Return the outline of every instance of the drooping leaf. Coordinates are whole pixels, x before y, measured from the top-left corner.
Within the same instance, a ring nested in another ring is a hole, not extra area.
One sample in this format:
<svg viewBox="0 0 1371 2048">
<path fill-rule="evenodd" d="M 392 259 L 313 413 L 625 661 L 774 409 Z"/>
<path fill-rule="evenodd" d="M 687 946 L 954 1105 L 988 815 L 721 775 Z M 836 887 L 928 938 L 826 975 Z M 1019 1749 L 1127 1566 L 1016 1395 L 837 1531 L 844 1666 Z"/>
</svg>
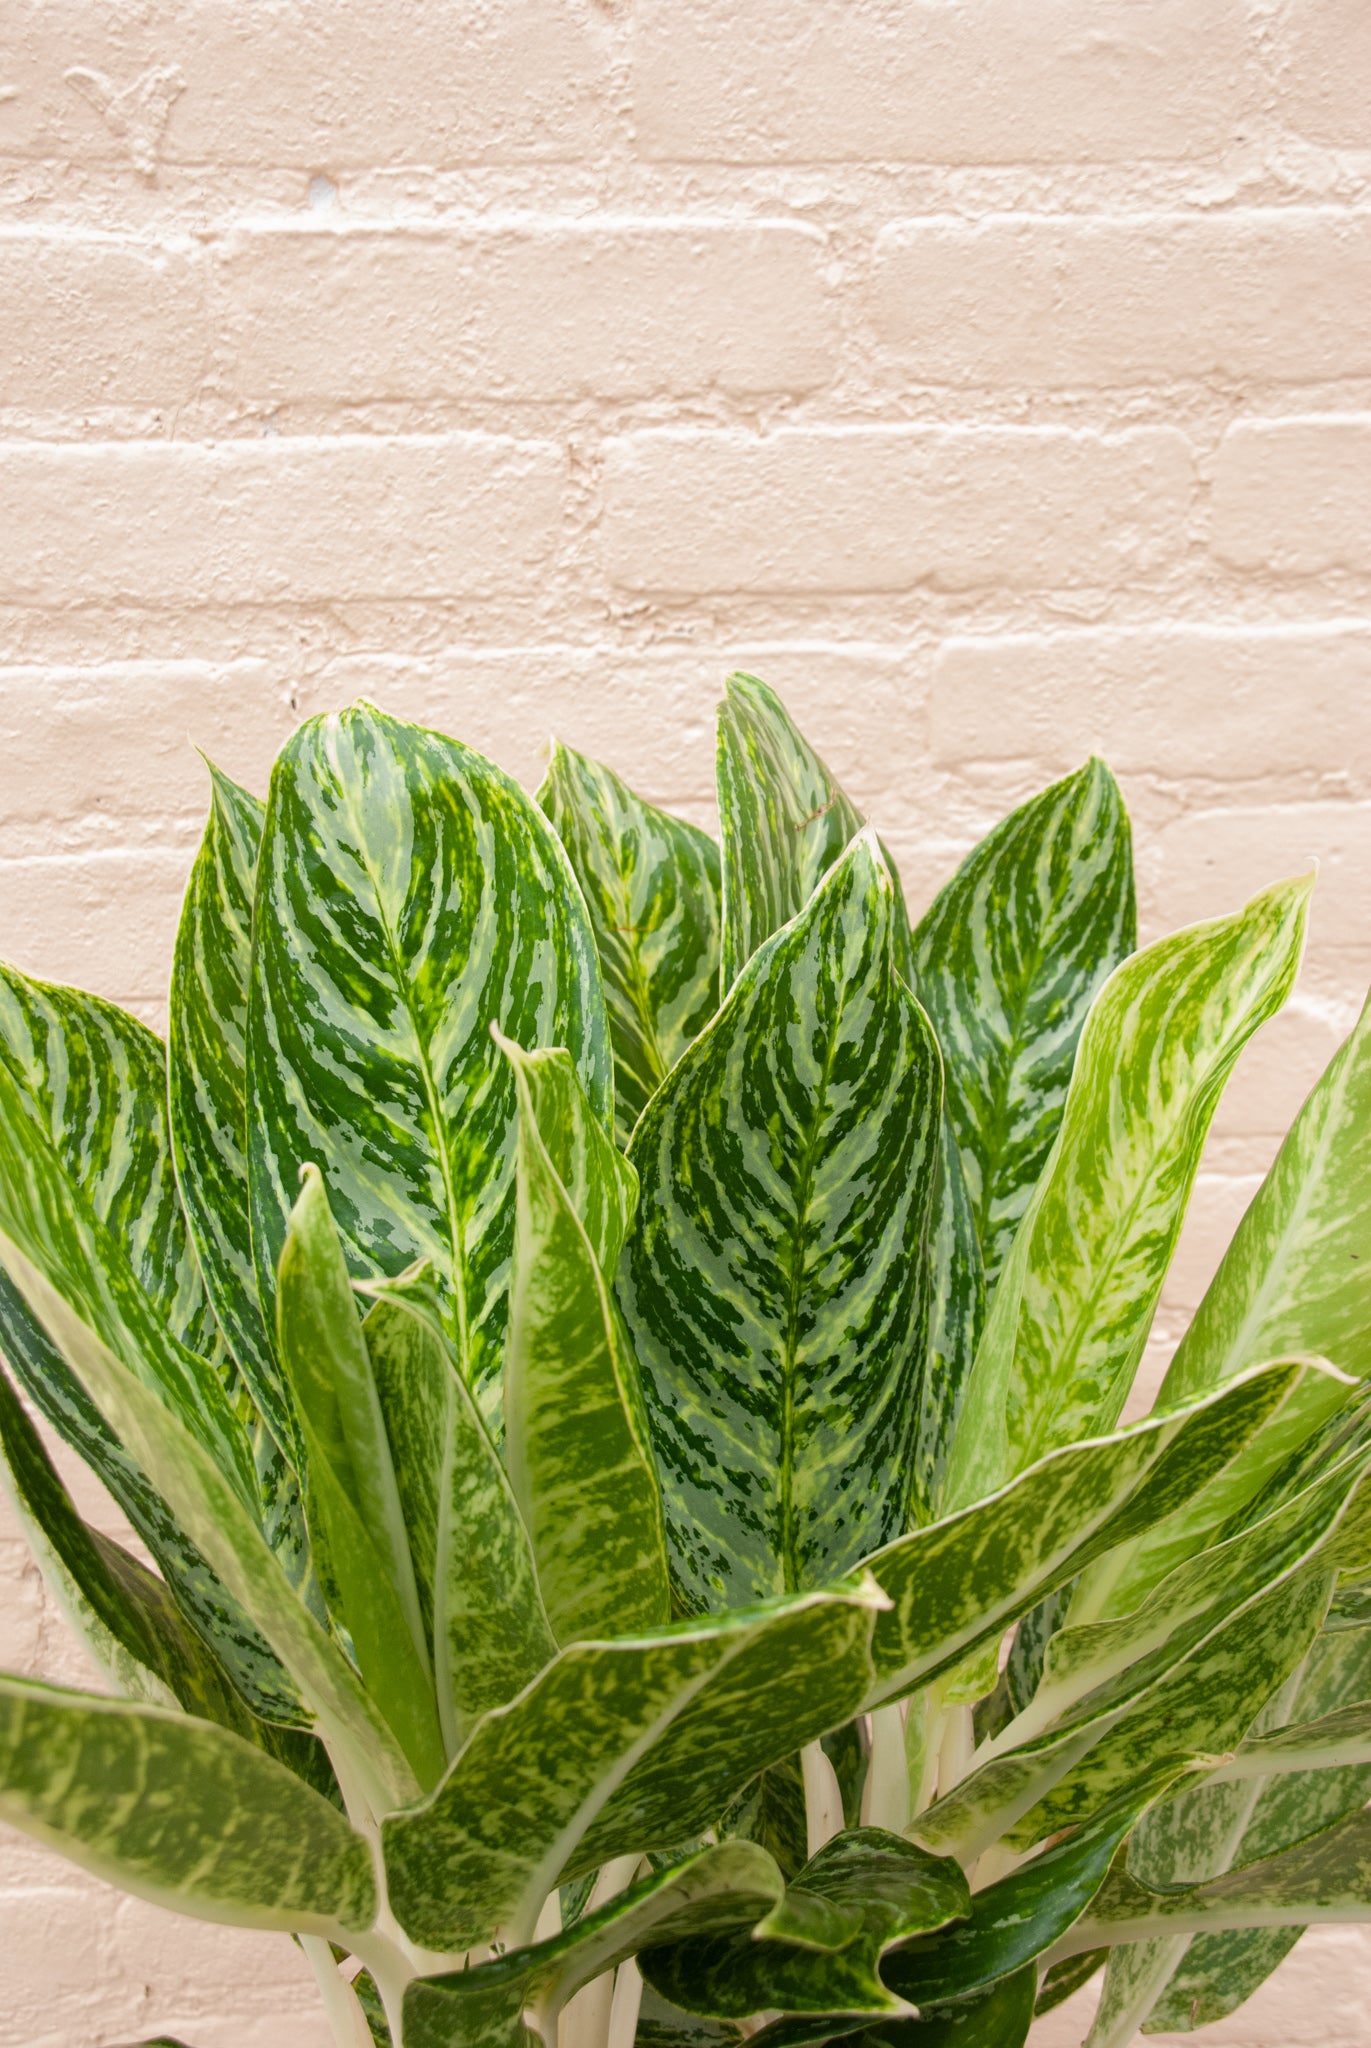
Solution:
<svg viewBox="0 0 1371 2048">
<path fill-rule="evenodd" d="M 1100 985 L 1137 944 L 1130 825 L 1120 792 L 1105 763 L 1095 759 L 1014 811 L 970 854 L 919 922 L 913 937 L 915 987 L 928 1012 L 944 1055 L 949 1116 L 966 1169 L 974 1223 L 985 1260 L 987 1285 L 993 1288 L 1057 1133 L 1084 1018 Z"/>
<path fill-rule="evenodd" d="M 709 1847 L 626 1888 L 600 1908 L 583 1916 L 572 1928 L 537 1945 L 512 1950 L 475 1967 L 447 1975 L 419 1979 L 407 1990 L 404 2007 L 406 2048 L 469 2048 L 518 2041 L 524 2014 L 544 2040 L 555 2040 L 557 2016 L 575 1991 L 650 1944 L 755 1923 L 781 1895 L 781 1879 L 770 1859 L 755 1845 L 737 1842 Z"/>
<path fill-rule="evenodd" d="M 602 970 L 614 1058 L 616 1121 L 624 1145 L 648 1099 L 719 1005 L 719 849 L 705 833 L 639 799 L 612 771 L 555 742 L 548 772 L 537 798 L 563 844 L 589 910 Z"/>
<path fill-rule="evenodd" d="M 670 1620 L 670 1594 L 660 1492 L 648 1434 L 636 1358 L 605 1276 L 613 1273 L 636 1194 L 636 1176 L 594 1118 L 567 1055 L 559 1050 L 529 1054 L 502 1040 L 518 1085 L 517 1205 L 504 1376 L 505 1453 L 511 1484 L 532 1542 L 542 1600 L 557 1642 L 642 1632 Z"/>
<path fill-rule="evenodd" d="M 436 1783 L 446 1760 L 433 1686 L 432 1669 L 392 1458 L 365 1337 L 320 1173 L 313 1165 L 304 1169 L 302 1190 L 292 1212 L 278 1271 L 277 1344 L 307 1457 L 310 1530 L 324 1559 L 363 1683 L 394 1731 L 421 1786 Z"/>
<path fill-rule="evenodd" d="M 520 1698 L 481 1721 L 437 1790 L 418 1810 L 385 1821 L 383 1837 L 392 1908 L 408 1935 L 427 1946 L 459 1949 L 488 1938 L 497 1924 L 524 1940 L 551 1888 L 620 1855 L 670 1847 L 709 1827 L 739 1787 L 802 1744 L 849 1717 L 870 1684 L 869 1631 L 880 1596 L 870 1582 L 851 1591 L 809 1594 L 754 1610 L 676 1626 L 651 1636 L 567 1647 Z"/>
<path fill-rule="evenodd" d="M 211 810 L 184 897 L 173 962 L 169 1005 L 168 1092 L 171 1139 L 182 1203 L 206 1289 L 227 1343 L 278 1445 L 298 1463 L 300 1451 L 290 1404 L 260 1312 L 250 1243 L 246 1146 L 246 1017 L 251 954 L 252 900 L 265 806 L 210 764 Z"/>
<path fill-rule="evenodd" d="M 642 1955 L 643 1976 L 681 2008 L 735 2020 L 765 2011 L 890 2014 L 901 2009 L 880 1978 L 881 1959 L 894 1947 L 968 1915 L 971 1899 L 961 1868 L 879 1828 L 853 1829 L 833 1839 L 806 1864 L 783 1903 L 753 1930 L 694 1937 Z M 847 1940 L 835 1939 L 825 1946 L 786 1933 L 785 1912 L 801 1900 L 819 1902 L 848 1923 Z"/>
<path fill-rule="evenodd" d="M 1157 1417 L 1103 1438 L 1055 1451 L 983 1502 L 894 1541 L 869 1561 L 893 1607 L 878 1618 L 874 1647 L 879 1683 L 870 1704 L 898 1697 L 949 1669 L 987 1641 L 998 1641 L 1005 1628 L 1052 1590 L 1074 1578 L 1089 1560 L 1144 1529 L 1180 1504 L 1237 1453 L 1304 1368 L 1274 1365 L 1255 1369 L 1191 1409 Z"/>
<path fill-rule="evenodd" d="M 445 1320 L 467 1383 L 479 1391 L 498 1377 L 513 1226 L 514 1080 L 489 1033 L 493 1022 L 521 1044 L 567 1046 L 596 1114 L 608 1122 L 613 1102 L 608 1032 L 591 927 L 559 842 L 537 806 L 499 769 L 459 744 L 362 706 L 307 722 L 289 742 L 274 768 L 258 871 L 248 1028 L 249 1148 L 253 1246 L 261 1298 L 273 1320 L 277 1262 L 301 1164 L 319 1164 L 351 1271 L 360 1278 L 392 1277 L 421 1257 L 430 1261 L 444 1289 Z"/>
<path fill-rule="evenodd" d="M 758 679 L 740 672 L 728 676 L 718 724 L 717 772 L 722 848 L 722 990 L 726 994 L 759 947 L 802 910 L 826 873 L 864 826 L 861 816 L 796 729 L 773 691 Z"/>
<path fill-rule="evenodd" d="M 327 1933 L 369 1926 L 376 1908 L 370 1851 L 336 1808 L 263 1752 L 205 1721 L 152 1707 L 91 1696 L 16 1678 L 0 1677 L 0 1817 L 113 1884 L 193 1917 L 247 1926 Z"/>
<path fill-rule="evenodd" d="M 719 1014 L 663 1084 L 635 1132 L 631 1155 L 641 1180 L 640 1210 L 621 1265 L 621 1296 L 643 1370 L 676 1576 L 690 1604 L 719 1606 L 832 1579 L 905 1526 L 927 1317 L 927 1230 L 940 1112 L 939 1059 L 925 1018 L 892 967 L 895 893 L 875 843 L 862 837 L 838 863 L 806 909 L 751 960 Z"/>
<path fill-rule="evenodd" d="M 1187 1767 L 1183 1757 L 1162 1760 L 1103 1806 L 1087 1821 L 1008 1876 L 974 1894 L 968 1919 L 928 1939 L 905 1946 L 886 1958 L 882 1975 L 893 1990 L 921 2007 L 957 1997 L 1015 1973 L 1053 1947 L 1083 1915 L 1105 1879 L 1118 1846 L 1143 1812 Z"/>
<path fill-rule="evenodd" d="M 376 1298 L 363 1327 L 392 1455 L 425 1626 L 432 1649 L 440 1718 L 449 1755 L 455 1755 L 481 1714 L 514 1698 L 555 1655 L 556 1647 L 539 1594 L 531 1547 L 502 1464 L 443 1334 L 440 1307 L 426 1271 L 366 1287 Z"/>
<path fill-rule="evenodd" d="M 1283 1002 L 1296 974 L 1312 877 L 1269 888 L 1232 917 L 1189 928 L 1149 947 L 1116 969 L 1096 998 L 1084 1027 L 1056 1147 L 1036 1189 L 997 1290 L 974 1366 L 949 1469 L 946 1498 L 953 1505 L 977 1498 L 1050 1447 L 1111 1426 L 1120 1411 L 1142 1353 L 1217 1097 L 1244 1044 Z"/>
</svg>

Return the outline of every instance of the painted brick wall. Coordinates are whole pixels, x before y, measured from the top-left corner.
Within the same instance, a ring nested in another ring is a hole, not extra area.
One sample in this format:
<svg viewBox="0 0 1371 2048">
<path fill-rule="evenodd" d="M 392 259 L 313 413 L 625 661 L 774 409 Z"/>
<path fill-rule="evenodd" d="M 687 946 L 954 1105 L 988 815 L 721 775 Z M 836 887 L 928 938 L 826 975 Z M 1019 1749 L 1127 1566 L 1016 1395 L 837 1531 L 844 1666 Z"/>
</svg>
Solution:
<svg viewBox="0 0 1371 2048">
<path fill-rule="evenodd" d="M 1245 1059 L 1220 1112 L 1153 1350 L 1163 1356 L 1291 1116 L 1371 980 L 1371 6 L 1364 0 L 180 0 L 4 0 L 0 36 L 0 948 L 26 969 L 92 986 L 157 1022 L 178 896 L 201 822 L 205 781 L 189 739 L 255 786 L 296 718 L 359 694 L 447 726 L 532 781 L 551 730 L 614 762 L 652 798 L 708 818 L 713 696 L 731 664 L 769 676 L 897 852 L 914 905 L 1007 807 L 1096 747 L 1114 763 L 1135 813 L 1145 934 L 1234 905 L 1268 878 L 1323 864 L 1301 992 Z M 7 1836 L 0 1871 L 0 2048 L 100 2048 L 168 2027 L 201 2048 L 324 2048 L 312 1986 L 288 1943 L 172 1922 Z M 1311 1937 L 1255 2003 L 1211 2037 L 1234 2048 L 1358 2048 L 1368 2040 L 1371 1941 L 1343 1929 Z M 84 1678 L 11 1525 L 0 1526 L 0 1666 Z M 1041 2029 L 1054 2048 L 1082 2034 L 1088 1993 Z"/>
</svg>

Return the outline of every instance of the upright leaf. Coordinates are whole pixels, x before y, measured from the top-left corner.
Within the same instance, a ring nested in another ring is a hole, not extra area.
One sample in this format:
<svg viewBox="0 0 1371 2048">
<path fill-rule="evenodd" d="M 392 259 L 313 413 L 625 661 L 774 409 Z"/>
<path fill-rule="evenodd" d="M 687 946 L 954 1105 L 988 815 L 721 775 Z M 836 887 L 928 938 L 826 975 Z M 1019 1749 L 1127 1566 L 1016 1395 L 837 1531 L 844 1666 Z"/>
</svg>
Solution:
<svg viewBox="0 0 1371 2048">
<path fill-rule="evenodd" d="M 304 1185 L 291 1216 L 278 1274 L 278 1346 L 306 1451 L 310 1526 L 335 1590 L 336 1618 L 345 1624 L 362 1679 L 399 1739 L 421 1784 L 433 1784 L 445 1764 L 426 1638 L 391 1454 L 367 1346 L 321 1176 L 313 1166 L 304 1169 Z"/>
<path fill-rule="evenodd" d="M 926 1019 L 893 968 L 894 887 L 874 841 L 863 836 L 833 870 L 806 909 L 750 961 L 719 1014 L 662 1086 L 635 1133 L 631 1156 L 641 1180 L 640 1212 L 621 1267 L 622 1300 L 643 1369 L 677 1578 L 692 1606 L 717 1606 L 829 1581 L 905 1526 L 927 1315 L 927 1232 L 940 1114 L 940 1063 Z"/>
<path fill-rule="evenodd" d="M 919 1520 L 934 1521 L 940 1511 L 945 1474 L 968 1380 L 984 1325 L 986 1290 L 984 1264 L 962 1158 L 945 1105 L 939 1136 L 939 1170 L 930 1237 L 930 1304 L 928 1358 L 921 1397 L 914 1470 L 914 1499 Z"/>
<path fill-rule="evenodd" d="M 1098 994 L 1084 1027 L 1057 1144 L 1038 1185 L 1000 1282 L 976 1360 L 949 1468 L 948 1501 L 973 1500 L 1050 1447 L 1110 1426 L 1121 1409 L 1143 1350 L 1217 1098 L 1244 1044 L 1286 999 L 1297 968 L 1312 877 L 1269 888 L 1232 917 L 1189 928 L 1144 950 L 1118 968 Z"/>
<path fill-rule="evenodd" d="M 504 1041 L 519 1090 L 516 1223 L 504 1381 L 506 1463 L 531 1538 L 543 1601 L 556 1640 L 638 1633 L 670 1619 L 670 1596 L 660 1493 L 648 1435 L 636 1360 L 604 1275 L 612 1274 L 636 1193 L 636 1177 L 597 1123 L 565 1052 L 526 1053 Z"/>
<path fill-rule="evenodd" d="M 320 1164 L 351 1271 L 359 1277 L 393 1276 L 419 1258 L 430 1260 L 444 1290 L 446 1320 L 467 1384 L 479 1390 L 499 1375 L 513 1219 L 514 1081 L 489 1034 L 492 1021 L 523 1045 L 566 1045 L 597 1115 L 609 1120 L 612 1093 L 607 1026 L 591 927 L 562 849 L 544 815 L 502 771 L 461 745 L 361 706 L 306 723 L 289 742 L 274 768 L 258 872 L 248 1029 L 249 1151 L 254 1256 L 262 1301 L 274 1317 L 275 1268 L 301 1164 Z"/>
<path fill-rule="evenodd" d="M 612 771 L 556 742 L 547 775 L 537 798 L 564 846 L 589 910 L 602 970 L 614 1059 L 616 1122 L 625 1145 L 646 1102 L 719 1005 L 719 849 L 705 833 L 639 799 Z"/>
<path fill-rule="evenodd" d="M 722 846 L 722 988 L 726 994 L 758 948 L 803 909 L 821 880 L 864 824 L 860 815 L 795 728 L 773 690 L 756 678 L 738 672 L 728 677 L 719 714 L 717 770 Z"/>
<path fill-rule="evenodd" d="M 434 1293 L 423 1272 L 388 1283 L 367 1283 L 376 1298 L 363 1327 L 392 1456 L 421 1608 L 432 1651 L 440 1719 L 448 1754 L 456 1754 L 480 1715 L 515 1698 L 557 1651 L 540 1597 L 528 1534 L 518 1512 L 504 1467 L 454 1362 Z"/>
<path fill-rule="evenodd" d="M 913 936 L 914 984 L 935 1028 L 945 1061 L 948 1113 L 963 1159 L 988 1285 L 993 1287 L 1057 1133 L 1085 1015 L 1101 983 L 1137 944 L 1130 826 L 1120 792 L 1104 762 L 1096 759 L 1014 811 L 969 855 L 920 921 Z"/>
<path fill-rule="evenodd" d="M 255 1401 L 283 1452 L 299 1462 L 294 1420 L 259 1307 L 249 1228 L 247 1161 L 246 1022 L 251 950 L 252 901 L 265 806 L 210 764 L 211 807 L 203 839 L 190 875 L 177 934 L 171 979 L 168 1064 L 170 1129 L 182 1202 L 206 1288 L 222 1331 Z"/>
<path fill-rule="evenodd" d="M 0 1817 L 109 1882 L 185 1915 L 237 1925 L 331 1934 L 370 1925 L 376 1901 L 370 1851 L 335 1807 L 270 1758 L 226 1731 L 178 1713 L 83 1694 L 10 1677 L 0 1677 Z"/>
</svg>

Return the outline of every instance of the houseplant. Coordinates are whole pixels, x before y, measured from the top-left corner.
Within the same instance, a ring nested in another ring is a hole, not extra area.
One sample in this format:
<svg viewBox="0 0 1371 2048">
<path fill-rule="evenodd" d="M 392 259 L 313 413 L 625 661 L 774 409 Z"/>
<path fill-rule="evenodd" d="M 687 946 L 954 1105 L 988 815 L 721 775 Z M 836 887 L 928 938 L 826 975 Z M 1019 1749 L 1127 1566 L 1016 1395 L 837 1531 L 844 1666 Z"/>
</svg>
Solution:
<svg viewBox="0 0 1371 2048">
<path fill-rule="evenodd" d="M 168 1047 L 108 1003 L 7 970 L 0 985 L 0 1337 L 0 1430 L 12 1496 L 49 1581 L 112 1684 L 107 1696 L 0 1679 L 0 1815 L 119 1885 L 194 1916 L 293 1933 L 312 1960 L 339 2044 L 714 2048 L 759 2032 L 778 2048 L 852 2037 L 864 2048 L 1014 2048 L 1046 2008 L 1109 1959 L 1094 2048 L 1231 2010 L 1312 1920 L 1371 1915 L 1371 1418 L 1360 1378 L 1371 1358 L 1359 1193 L 1371 1139 L 1371 1028 L 1364 1017 L 1306 1103 L 1142 1423 L 1119 1426 L 1217 1097 L 1238 1053 L 1294 982 L 1310 881 L 1300 878 L 1137 953 L 1128 818 L 1098 761 L 1018 809 L 974 851 L 912 930 L 890 858 L 762 683 L 732 677 L 719 718 L 720 843 L 639 801 L 611 772 L 559 747 L 536 803 L 481 756 L 364 705 L 302 726 L 277 761 L 265 807 L 219 774 L 175 945 Z M 156 1572 L 80 1521 L 40 1442 L 31 1407 L 88 1461 L 140 1533 Z"/>
</svg>

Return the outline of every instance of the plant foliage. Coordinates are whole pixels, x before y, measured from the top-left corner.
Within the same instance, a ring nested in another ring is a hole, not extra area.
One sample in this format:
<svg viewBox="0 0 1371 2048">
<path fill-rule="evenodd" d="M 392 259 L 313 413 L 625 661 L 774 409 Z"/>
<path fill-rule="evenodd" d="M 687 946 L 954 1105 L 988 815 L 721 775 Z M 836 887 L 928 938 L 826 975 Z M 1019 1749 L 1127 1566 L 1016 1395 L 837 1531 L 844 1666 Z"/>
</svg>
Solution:
<svg viewBox="0 0 1371 2048">
<path fill-rule="evenodd" d="M 264 805 L 218 772 L 175 946 L 168 1044 L 103 1000 L 0 969 L 0 1437 L 9 1494 L 51 1586 L 105 1676 L 98 1694 L 0 1676 L 0 1815 L 113 1884 L 191 1916 L 293 1934 L 312 1960 L 339 2048 L 731 2048 L 749 2034 L 775 2048 L 1019 2048 L 1042 2012 L 1105 1967 L 1092 2048 L 1224 2016 L 1255 1989 L 1311 1921 L 1371 1918 L 1371 1244 L 1371 1023 L 1365 1015 L 1308 1099 L 1143 1419 L 1123 1421 L 1218 1096 L 1244 1045 L 1289 994 L 1299 961 L 1310 881 L 1279 882 L 1230 915 L 1137 949 L 1129 821 L 1109 770 L 1094 760 L 997 826 L 912 924 L 890 855 L 763 683 L 735 675 L 719 714 L 719 845 L 561 745 L 536 800 L 467 747 L 362 706 L 303 725 L 278 758 Z M 81 1521 L 39 1423 L 84 1459 L 128 1517 L 151 1566 Z"/>
</svg>

